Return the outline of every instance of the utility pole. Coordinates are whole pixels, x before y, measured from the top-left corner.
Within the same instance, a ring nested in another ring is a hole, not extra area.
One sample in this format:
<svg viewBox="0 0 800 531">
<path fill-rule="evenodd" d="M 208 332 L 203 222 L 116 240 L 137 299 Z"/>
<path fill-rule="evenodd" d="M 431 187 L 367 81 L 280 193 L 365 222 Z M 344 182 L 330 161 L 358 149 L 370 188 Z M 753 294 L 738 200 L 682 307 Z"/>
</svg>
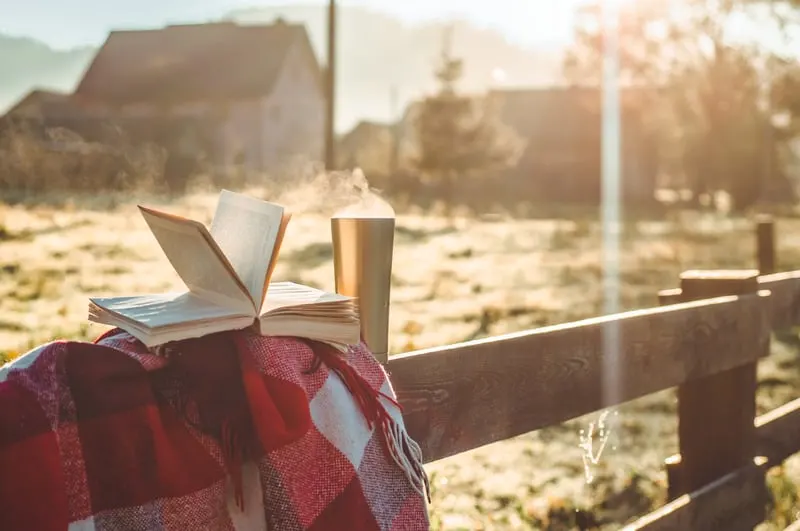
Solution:
<svg viewBox="0 0 800 531">
<path fill-rule="evenodd" d="M 396 85 L 392 85 L 390 96 L 390 111 L 391 143 L 391 150 L 389 164 L 389 180 L 396 178 L 396 174 L 398 169 L 401 119 L 398 115 L 398 91 Z"/>
<path fill-rule="evenodd" d="M 335 106 L 336 62 L 336 0 L 329 0 L 328 13 L 328 31 L 326 81 L 325 85 L 326 91 L 326 113 L 325 136 L 325 167 L 327 171 L 331 171 L 335 169 L 336 162 L 335 147 Z"/>
<path fill-rule="evenodd" d="M 773 121 L 774 104 L 773 97 L 775 72 L 770 70 L 769 65 L 769 60 L 766 61 L 764 74 L 767 79 L 766 110 L 764 118 L 764 141 L 762 151 L 763 166 L 762 171 L 763 173 L 760 184 L 761 201 L 768 202 L 772 201 L 776 192 L 774 178 L 774 162 L 773 158 L 775 142 Z M 776 16 L 775 7 L 775 0 L 770 0 L 770 14 L 774 20 Z"/>
</svg>

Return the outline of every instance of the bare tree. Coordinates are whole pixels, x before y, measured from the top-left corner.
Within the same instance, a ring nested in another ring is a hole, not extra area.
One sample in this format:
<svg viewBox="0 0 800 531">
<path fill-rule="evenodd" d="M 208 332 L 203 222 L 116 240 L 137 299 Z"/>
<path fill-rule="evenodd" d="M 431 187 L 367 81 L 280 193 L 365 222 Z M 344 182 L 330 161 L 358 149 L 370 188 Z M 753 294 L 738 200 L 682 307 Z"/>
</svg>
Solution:
<svg viewBox="0 0 800 531">
<path fill-rule="evenodd" d="M 650 128 L 657 135 L 666 159 L 661 163 L 675 179 L 686 185 L 698 196 L 723 190 L 729 192 L 737 209 L 746 208 L 762 197 L 768 187 L 789 191 L 788 180 L 780 162 L 785 147 L 796 131 L 791 120 L 778 121 L 775 117 L 799 117 L 797 102 L 800 85 L 797 58 L 782 57 L 778 49 L 731 35 L 732 17 L 750 21 L 765 31 L 770 27 L 778 33 L 777 18 L 765 14 L 764 3 L 750 0 L 678 0 L 671 2 L 640 0 L 627 6 L 620 18 L 620 50 L 621 82 L 649 94 Z M 575 42 L 565 61 L 565 76 L 571 83 L 599 85 L 602 49 L 601 2 L 596 2 L 581 9 L 576 21 Z M 793 13 L 784 5 L 786 14 Z"/>
</svg>

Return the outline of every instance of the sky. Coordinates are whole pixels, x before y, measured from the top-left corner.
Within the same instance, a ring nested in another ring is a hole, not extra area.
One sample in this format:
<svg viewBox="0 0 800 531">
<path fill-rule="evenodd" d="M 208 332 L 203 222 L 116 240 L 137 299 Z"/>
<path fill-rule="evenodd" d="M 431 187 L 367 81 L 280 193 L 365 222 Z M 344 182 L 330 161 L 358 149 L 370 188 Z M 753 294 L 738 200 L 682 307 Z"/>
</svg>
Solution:
<svg viewBox="0 0 800 531">
<path fill-rule="evenodd" d="M 235 9 L 263 5 L 312 4 L 327 5 L 322 0 L 40 0 L 0 0 L 0 32 L 18 36 L 31 36 L 59 49 L 100 44 L 110 29 L 126 27 L 150 27 L 179 22 L 195 22 L 218 18 Z M 571 14 L 577 0 L 338 0 L 341 5 L 359 5 L 390 13 L 412 23 L 456 15 L 460 15 L 480 25 L 500 30 L 512 41 L 530 47 L 559 47 L 569 39 L 571 24 Z"/>
</svg>

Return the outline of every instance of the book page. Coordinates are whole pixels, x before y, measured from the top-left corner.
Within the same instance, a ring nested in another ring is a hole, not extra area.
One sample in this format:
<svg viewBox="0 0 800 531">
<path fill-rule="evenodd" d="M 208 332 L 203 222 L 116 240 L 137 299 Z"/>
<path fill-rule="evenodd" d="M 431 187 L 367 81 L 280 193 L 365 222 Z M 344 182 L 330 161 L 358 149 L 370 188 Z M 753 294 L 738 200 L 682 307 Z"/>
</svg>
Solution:
<svg viewBox="0 0 800 531">
<path fill-rule="evenodd" d="M 191 292 L 209 301 L 240 311 L 249 311 L 254 317 L 256 305 L 250 298 L 248 291 L 205 227 L 199 222 L 146 208 L 139 206 L 141 212 L 165 254 L 175 270 Z"/>
<path fill-rule="evenodd" d="M 306 309 L 326 307 L 326 314 L 344 312 L 351 308 L 350 303 L 353 298 L 328 292 L 307 286 L 291 282 L 277 282 L 269 285 L 262 310 L 261 315 L 287 308 L 302 308 L 304 313 Z"/>
<path fill-rule="evenodd" d="M 279 255 L 286 229 L 291 218 L 291 214 L 287 213 L 284 213 L 279 230 L 278 235 L 273 251 L 269 267 L 266 273 L 260 299 L 261 303 L 262 308 L 266 297 L 272 275 L 278 260 Z"/>
<path fill-rule="evenodd" d="M 290 336 L 303 337 L 315 340 L 336 344 L 352 345 L 360 342 L 360 324 L 358 320 L 339 322 L 309 319 L 304 317 L 291 317 L 267 315 L 260 318 L 259 323 L 259 334 L 270 336 Z"/>
<path fill-rule="evenodd" d="M 281 206 L 241 194 L 223 190 L 220 195 L 217 207 L 211 226 L 211 234 L 241 279 L 256 305 L 259 310 L 264 297 L 265 287 L 268 283 L 268 275 L 272 270 L 282 236 L 288 221 Z"/>
<path fill-rule="evenodd" d="M 261 335 L 275 335 L 304 337 L 330 343 L 336 346 L 354 344 L 360 342 L 360 320 L 354 298 L 291 282 L 270 283 L 258 323 Z"/>
<path fill-rule="evenodd" d="M 177 325 L 194 323 L 199 324 L 206 321 L 248 315 L 219 305 L 190 293 L 184 292 L 137 296 L 127 296 L 103 298 L 90 298 L 91 303 L 104 310 L 134 322 L 146 328 L 152 329 Z"/>
</svg>

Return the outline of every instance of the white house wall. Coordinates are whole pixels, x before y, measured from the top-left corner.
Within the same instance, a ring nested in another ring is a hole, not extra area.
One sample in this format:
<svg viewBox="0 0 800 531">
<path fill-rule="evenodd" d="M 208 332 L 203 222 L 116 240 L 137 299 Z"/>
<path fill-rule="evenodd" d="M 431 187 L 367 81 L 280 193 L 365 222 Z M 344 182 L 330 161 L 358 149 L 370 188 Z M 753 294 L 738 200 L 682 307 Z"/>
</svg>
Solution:
<svg viewBox="0 0 800 531">
<path fill-rule="evenodd" d="M 282 71 L 271 94 L 262 102 L 262 116 L 264 125 L 263 148 L 267 161 L 278 165 L 299 157 L 314 162 L 323 160 L 325 120 L 325 102 L 324 95 L 310 61 L 303 57 L 303 48 L 299 45 L 295 45 L 287 52 Z"/>
<path fill-rule="evenodd" d="M 260 118 L 261 101 L 254 99 L 252 100 L 242 100 L 229 103 L 225 111 L 226 119 L 222 130 L 223 138 L 223 159 L 226 164 L 241 163 L 252 169 L 259 169 L 264 167 L 267 162 L 262 146 L 262 133 L 263 125 Z"/>
</svg>

